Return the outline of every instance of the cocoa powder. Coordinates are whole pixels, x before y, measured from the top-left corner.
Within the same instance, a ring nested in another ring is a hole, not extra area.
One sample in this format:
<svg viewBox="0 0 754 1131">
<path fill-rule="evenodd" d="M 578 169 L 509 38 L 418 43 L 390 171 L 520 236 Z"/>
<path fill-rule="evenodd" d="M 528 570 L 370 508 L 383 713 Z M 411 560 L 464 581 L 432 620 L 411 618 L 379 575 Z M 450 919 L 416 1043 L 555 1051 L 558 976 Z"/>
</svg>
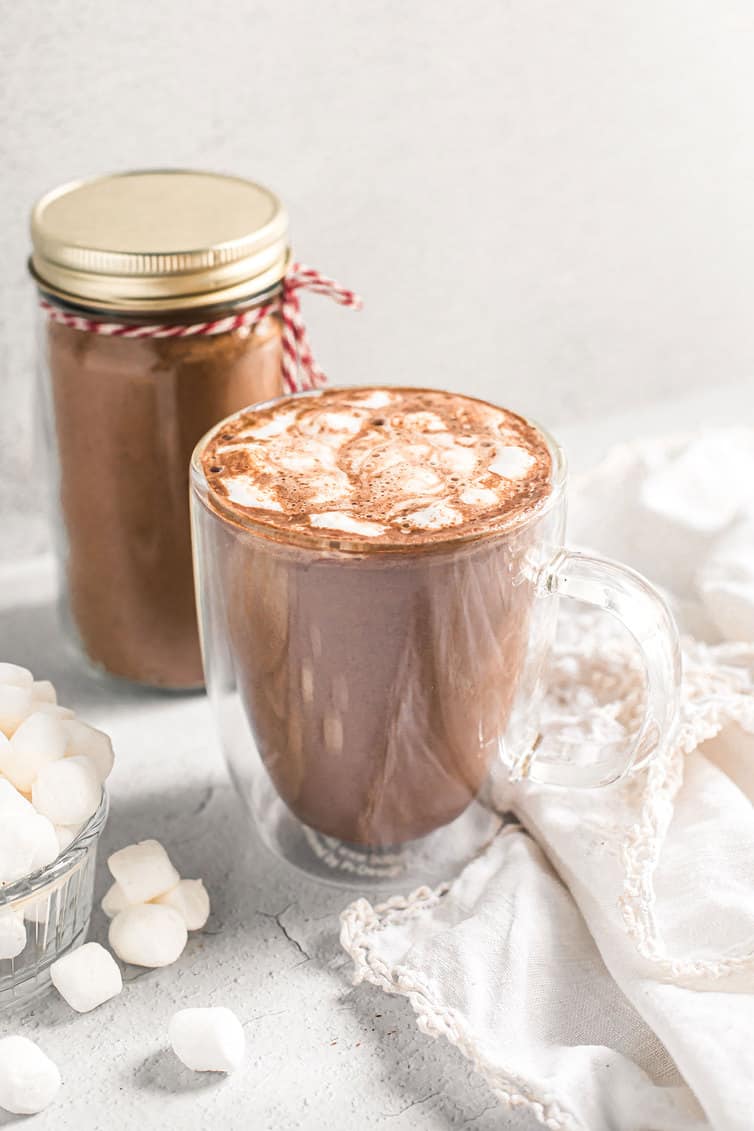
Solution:
<svg viewBox="0 0 754 1131">
<path fill-rule="evenodd" d="M 83 649 L 93 664 L 110 674 L 159 687 L 179 689 L 202 686 L 203 678 L 194 600 L 188 496 L 188 469 L 193 446 L 214 423 L 242 407 L 281 394 L 281 328 L 278 316 L 269 316 L 253 327 L 213 336 L 157 339 L 133 339 L 98 335 L 47 322 L 47 352 L 57 450 L 59 501 L 57 523 L 70 617 Z"/>
</svg>

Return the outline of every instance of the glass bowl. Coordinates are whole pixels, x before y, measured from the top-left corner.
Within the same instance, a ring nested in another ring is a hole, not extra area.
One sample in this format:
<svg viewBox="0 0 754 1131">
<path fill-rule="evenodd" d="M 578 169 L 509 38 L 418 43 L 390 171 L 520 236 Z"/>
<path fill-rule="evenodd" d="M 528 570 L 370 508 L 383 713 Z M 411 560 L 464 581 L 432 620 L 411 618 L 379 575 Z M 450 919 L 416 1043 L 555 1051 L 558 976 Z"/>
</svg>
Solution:
<svg viewBox="0 0 754 1131">
<path fill-rule="evenodd" d="M 15 958 L 0 958 L 0 1012 L 23 1005 L 47 991 L 50 986 L 50 967 L 53 962 L 85 941 L 91 916 L 98 841 L 107 819 L 108 797 L 104 788 L 98 809 L 54 862 L 40 870 L 0 888 L 0 935 L 11 940 L 6 952 L 16 945 L 19 949 Z"/>
</svg>

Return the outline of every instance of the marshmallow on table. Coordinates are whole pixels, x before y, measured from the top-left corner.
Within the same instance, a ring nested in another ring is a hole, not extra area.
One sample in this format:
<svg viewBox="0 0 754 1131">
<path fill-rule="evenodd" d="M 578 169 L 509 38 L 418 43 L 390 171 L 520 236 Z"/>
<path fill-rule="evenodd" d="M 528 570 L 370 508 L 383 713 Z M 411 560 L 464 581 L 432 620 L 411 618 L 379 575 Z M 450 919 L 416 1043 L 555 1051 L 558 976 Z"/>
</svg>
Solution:
<svg viewBox="0 0 754 1131">
<path fill-rule="evenodd" d="M 97 773 L 90 760 L 84 757 L 65 757 L 43 767 L 32 786 L 32 803 L 38 811 L 46 816 L 56 825 L 76 825 L 88 820 L 97 810 L 101 797 L 101 784 Z"/>
<path fill-rule="evenodd" d="M 121 960 L 130 964 L 153 968 L 169 965 L 176 961 L 185 948 L 188 936 L 186 924 L 180 914 L 172 908 L 151 903 L 140 903 L 120 911 L 111 921 L 108 938 L 111 947 Z"/>
<path fill-rule="evenodd" d="M 172 1018 L 169 1025 L 169 1039 L 174 1052 L 184 1065 L 195 1071 L 231 1072 L 239 1068 L 243 1062 L 245 1051 L 245 1035 L 240 1022 L 232 1011 L 223 1007 L 189 1008 L 178 1011 Z"/>
<path fill-rule="evenodd" d="M 22 1036 L 14 1035 L 0 1039 L 0 1107 L 13 1114 L 35 1114 L 45 1109 L 52 1101 L 60 1088 L 61 1080 L 58 1068 L 34 1042 Z"/>
<path fill-rule="evenodd" d="M 202 880 L 181 879 L 177 885 L 172 889 L 154 900 L 155 904 L 168 906 L 174 908 L 183 918 L 189 931 L 199 930 L 206 924 L 210 911 L 209 897 Z"/>
<path fill-rule="evenodd" d="M 66 747 L 67 738 L 60 720 L 41 712 L 35 711 L 24 719 L 6 744 L 0 747 L 0 770 L 20 791 L 29 792 L 41 769 L 46 765 L 63 757 Z"/>
<path fill-rule="evenodd" d="M 56 989 L 73 1009 L 81 1013 L 88 1012 L 120 993 L 123 986 L 121 974 L 117 964 L 110 953 L 98 943 L 88 942 L 54 962 L 50 968 L 51 979 Z"/>
<path fill-rule="evenodd" d="M 126 898 L 122 888 L 121 888 L 117 881 L 113 883 L 105 894 L 101 902 L 101 908 L 105 915 L 110 919 L 114 918 L 119 912 L 124 910 L 131 905 Z"/>
<path fill-rule="evenodd" d="M 26 931 L 23 916 L 11 907 L 0 909 L 0 960 L 11 960 L 18 956 L 24 949 L 27 941 Z"/>
<path fill-rule="evenodd" d="M 111 772 L 114 764 L 114 755 L 111 740 L 107 734 L 79 720 L 70 719 L 62 721 L 61 725 L 66 738 L 65 757 L 84 756 L 92 762 L 101 783 L 105 781 Z"/>
<path fill-rule="evenodd" d="M 128 904 L 139 904 L 146 903 L 169 891 L 179 883 L 180 876 L 172 864 L 165 849 L 158 841 L 149 839 L 126 847 L 112 854 L 108 859 L 108 866 L 114 878 L 118 883 Z"/>
</svg>

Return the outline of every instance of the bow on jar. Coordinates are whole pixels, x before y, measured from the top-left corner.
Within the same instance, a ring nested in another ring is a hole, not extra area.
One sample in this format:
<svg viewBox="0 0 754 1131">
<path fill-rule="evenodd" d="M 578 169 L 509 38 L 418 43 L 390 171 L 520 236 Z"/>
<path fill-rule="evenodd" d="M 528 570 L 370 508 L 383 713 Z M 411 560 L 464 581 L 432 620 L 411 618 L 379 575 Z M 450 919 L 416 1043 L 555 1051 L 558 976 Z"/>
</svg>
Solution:
<svg viewBox="0 0 754 1131">
<path fill-rule="evenodd" d="M 321 387 L 328 380 L 313 356 L 306 327 L 301 315 L 299 291 L 306 290 L 329 297 L 343 306 L 359 310 L 363 305 L 360 297 L 334 280 L 300 263 L 293 263 L 281 281 L 281 293 L 268 303 L 212 321 L 189 324 L 139 324 L 108 322 L 87 318 L 68 311 L 44 299 L 40 300 L 40 306 L 50 320 L 73 329 L 107 336 L 130 338 L 174 338 L 220 334 L 255 325 L 271 314 L 278 314 L 282 321 L 282 376 L 286 393 Z"/>
</svg>

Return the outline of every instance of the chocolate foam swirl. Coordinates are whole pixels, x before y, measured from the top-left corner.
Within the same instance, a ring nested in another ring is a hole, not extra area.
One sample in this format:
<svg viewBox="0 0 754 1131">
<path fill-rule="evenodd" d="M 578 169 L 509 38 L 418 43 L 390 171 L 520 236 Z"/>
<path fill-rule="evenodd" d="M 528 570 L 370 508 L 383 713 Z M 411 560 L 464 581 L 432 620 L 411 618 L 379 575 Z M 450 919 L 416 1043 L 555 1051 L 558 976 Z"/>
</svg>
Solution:
<svg viewBox="0 0 754 1131">
<path fill-rule="evenodd" d="M 530 510 L 536 509 L 551 492 L 552 461 L 546 440 L 536 427 L 514 413 L 463 395 L 431 390 L 386 387 L 323 390 L 311 395 L 286 399 L 240 413 L 211 433 L 200 456 L 211 493 L 224 508 L 281 532 L 395 546 L 441 541 L 501 528 Z"/>
</svg>

